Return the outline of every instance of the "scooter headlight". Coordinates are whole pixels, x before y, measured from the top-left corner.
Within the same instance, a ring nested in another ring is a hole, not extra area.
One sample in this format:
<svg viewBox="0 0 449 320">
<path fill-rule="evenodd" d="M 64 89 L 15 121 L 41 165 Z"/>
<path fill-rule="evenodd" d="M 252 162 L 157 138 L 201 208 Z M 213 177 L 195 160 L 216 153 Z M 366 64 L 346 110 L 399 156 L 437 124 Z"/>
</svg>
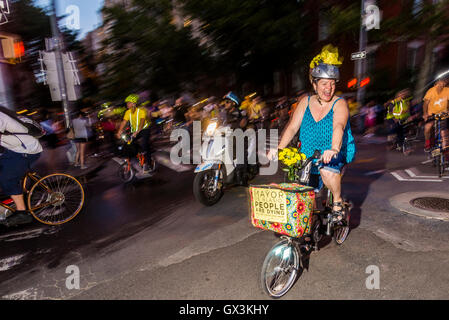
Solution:
<svg viewBox="0 0 449 320">
<path fill-rule="evenodd" d="M 217 123 L 215 122 L 213 122 L 209 124 L 206 130 L 206 135 L 209 136 L 213 136 L 215 131 L 217 127 Z"/>
</svg>

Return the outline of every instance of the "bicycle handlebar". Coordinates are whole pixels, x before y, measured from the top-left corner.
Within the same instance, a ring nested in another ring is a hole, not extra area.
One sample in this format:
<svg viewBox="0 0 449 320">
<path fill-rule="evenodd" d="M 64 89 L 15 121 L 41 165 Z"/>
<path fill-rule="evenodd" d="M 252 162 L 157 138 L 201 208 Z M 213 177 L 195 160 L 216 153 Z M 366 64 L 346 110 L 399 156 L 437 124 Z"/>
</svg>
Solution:
<svg viewBox="0 0 449 320">
<path fill-rule="evenodd" d="M 443 112 L 444 113 L 433 114 L 428 117 L 426 121 L 426 123 L 431 122 L 429 121 L 440 120 L 444 120 L 448 118 L 449 118 L 449 113 Z"/>
</svg>

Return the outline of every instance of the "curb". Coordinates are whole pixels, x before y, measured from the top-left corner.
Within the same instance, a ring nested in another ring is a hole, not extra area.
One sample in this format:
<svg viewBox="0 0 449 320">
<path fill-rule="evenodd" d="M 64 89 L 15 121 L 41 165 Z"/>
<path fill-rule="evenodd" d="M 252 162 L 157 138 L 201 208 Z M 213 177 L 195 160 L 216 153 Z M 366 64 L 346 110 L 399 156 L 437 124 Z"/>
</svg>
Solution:
<svg viewBox="0 0 449 320">
<path fill-rule="evenodd" d="M 392 206 L 398 209 L 403 212 L 425 218 L 443 221 L 449 221 L 449 213 L 443 212 L 433 211 L 417 208 L 411 205 L 410 202 L 412 200 L 419 197 L 440 197 L 445 199 L 449 199 L 449 193 L 437 192 L 408 192 L 399 194 L 389 199 Z"/>
</svg>

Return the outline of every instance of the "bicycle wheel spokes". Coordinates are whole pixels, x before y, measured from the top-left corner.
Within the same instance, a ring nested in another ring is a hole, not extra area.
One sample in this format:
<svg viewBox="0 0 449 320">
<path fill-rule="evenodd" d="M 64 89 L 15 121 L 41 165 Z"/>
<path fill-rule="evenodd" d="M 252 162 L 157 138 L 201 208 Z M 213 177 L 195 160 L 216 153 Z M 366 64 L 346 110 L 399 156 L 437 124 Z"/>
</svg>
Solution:
<svg viewBox="0 0 449 320">
<path fill-rule="evenodd" d="M 80 211 L 84 203 L 84 191 L 80 183 L 72 176 L 64 174 L 52 174 L 41 179 L 34 185 L 30 191 L 28 198 L 28 205 L 31 213 L 36 219 L 43 223 L 51 225 L 58 225 L 69 221 L 75 217 Z"/>
<path fill-rule="evenodd" d="M 299 255 L 294 245 L 290 244 L 286 241 L 276 244 L 269 252 L 266 257 L 262 268 L 261 279 L 262 286 L 265 292 L 272 297 L 278 298 L 284 295 L 292 287 L 297 275 L 299 267 Z"/>
</svg>

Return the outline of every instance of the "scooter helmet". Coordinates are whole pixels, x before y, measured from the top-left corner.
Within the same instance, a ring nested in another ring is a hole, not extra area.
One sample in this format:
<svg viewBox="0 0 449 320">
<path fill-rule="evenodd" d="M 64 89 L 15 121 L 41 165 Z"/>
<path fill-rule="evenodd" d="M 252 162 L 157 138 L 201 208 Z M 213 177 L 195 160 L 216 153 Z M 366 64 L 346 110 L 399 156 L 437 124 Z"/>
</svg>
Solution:
<svg viewBox="0 0 449 320">
<path fill-rule="evenodd" d="M 237 96 L 236 94 L 235 94 L 231 91 L 227 93 L 223 98 L 223 99 L 227 99 L 233 101 L 236 105 L 237 106 L 241 105 L 240 104 L 240 100 Z"/>
</svg>

